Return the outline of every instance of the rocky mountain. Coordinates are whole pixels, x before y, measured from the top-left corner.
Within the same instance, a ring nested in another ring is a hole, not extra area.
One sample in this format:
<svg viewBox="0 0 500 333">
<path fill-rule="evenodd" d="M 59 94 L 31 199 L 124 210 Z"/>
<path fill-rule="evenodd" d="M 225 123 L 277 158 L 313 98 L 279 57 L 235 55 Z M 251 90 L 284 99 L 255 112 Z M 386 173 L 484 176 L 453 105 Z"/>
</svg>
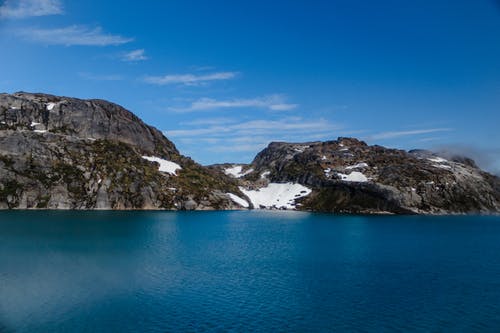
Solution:
<svg viewBox="0 0 500 333">
<path fill-rule="evenodd" d="M 340 138 L 335 141 L 299 143 L 289 143 L 273 142 L 256 156 L 250 165 L 221 165 L 213 166 L 238 180 L 242 191 L 256 206 L 280 208 L 295 208 L 303 210 L 344 213 L 444 214 L 453 213 L 498 213 L 500 209 L 500 179 L 479 169 L 473 161 L 465 157 L 457 156 L 452 159 L 445 159 L 427 151 L 420 150 L 406 151 L 368 145 L 364 142 L 351 138 Z M 274 200 L 265 197 L 270 192 L 274 193 Z"/>
<path fill-rule="evenodd" d="M 249 165 L 223 164 L 205 167 L 182 155 L 160 131 L 146 124 L 130 112 L 115 104 L 101 100 L 88 100 L 22 92 L 13 94 L 0 94 L 0 209 L 166 209 L 170 210 L 259 208 L 304 210 L 343 213 L 443 214 L 452 213 L 498 213 L 500 209 L 500 179 L 479 169 L 471 159 L 458 156 L 446 159 L 424 150 L 405 151 L 372 146 L 353 138 L 340 138 L 335 141 L 299 143 L 272 143 L 255 157 L 254 161 Z"/>
<path fill-rule="evenodd" d="M 205 168 L 179 153 L 174 144 L 156 129 L 143 123 L 138 117 L 118 105 L 101 100 L 86 100 L 42 94 L 17 93 L 10 95 L 0 93 L 0 208 L 97 209 L 233 209 L 238 207 L 227 193 L 242 195 L 235 181 L 216 171 Z"/>
</svg>

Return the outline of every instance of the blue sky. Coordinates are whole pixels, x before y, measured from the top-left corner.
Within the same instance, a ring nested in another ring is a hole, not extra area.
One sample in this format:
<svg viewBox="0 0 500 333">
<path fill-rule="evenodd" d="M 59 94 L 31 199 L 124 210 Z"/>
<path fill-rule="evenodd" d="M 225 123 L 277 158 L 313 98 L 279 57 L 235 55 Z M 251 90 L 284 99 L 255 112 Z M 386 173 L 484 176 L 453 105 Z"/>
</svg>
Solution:
<svg viewBox="0 0 500 333">
<path fill-rule="evenodd" d="M 500 166 L 500 3 L 491 0 L 353 1 L 341 0 L 305 1 L 134 1 L 7 0 L 0 3 L 0 91 L 11 93 L 17 91 L 42 92 L 84 98 L 103 98 L 122 105 L 165 133 L 183 153 L 204 164 L 228 161 L 247 162 L 271 141 L 309 141 L 334 139 L 340 136 L 354 136 L 371 143 L 406 149 L 419 148 L 463 150 L 471 154 L 492 170 Z"/>
</svg>

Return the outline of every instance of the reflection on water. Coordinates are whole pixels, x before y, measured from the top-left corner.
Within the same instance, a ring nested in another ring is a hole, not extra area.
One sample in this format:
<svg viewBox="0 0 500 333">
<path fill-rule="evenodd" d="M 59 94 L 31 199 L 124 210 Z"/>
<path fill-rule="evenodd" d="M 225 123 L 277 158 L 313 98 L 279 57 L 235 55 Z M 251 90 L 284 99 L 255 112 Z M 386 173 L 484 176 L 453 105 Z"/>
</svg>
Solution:
<svg viewBox="0 0 500 333">
<path fill-rule="evenodd" d="M 500 271 L 500 219 L 496 217 L 353 217 L 278 211 L 229 212 L 0 212 L 0 331 L 38 332 L 55 331 L 68 332 L 231 330 L 299 331 L 350 330 L 489 330 L 500 327 L 500 286 L 497 281 Z"/>
</svg>

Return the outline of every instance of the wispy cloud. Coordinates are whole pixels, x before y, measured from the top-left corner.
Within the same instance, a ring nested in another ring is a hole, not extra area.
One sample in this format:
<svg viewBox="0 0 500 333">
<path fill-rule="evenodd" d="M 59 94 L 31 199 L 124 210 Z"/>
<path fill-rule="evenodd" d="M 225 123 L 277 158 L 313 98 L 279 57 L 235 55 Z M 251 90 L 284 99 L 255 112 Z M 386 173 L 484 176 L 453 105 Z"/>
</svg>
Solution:
<svg viewBox="0 0 500 333">
<path fill-rule="evenodd" d="M 190 69 L 190 70 L 199 72 L 206 71 L 210 71 L 215 70 L 215 67 L 213 66 L 204 66 L 194 65 L 189 67 Z"/>
<path fill-rule="evenodd" d="M 433 128 L 429 129 L 423 129 L 403 131 L 391 131 L 378 133 L 369 137 L 372 140 L 389 139 L 407 136 L 411 136 L 425 134 L 440 132 L 444 132 L 451 131 L 454 129 L 448 128 Z"/>
<path fill-rule="evenodd" d="M 332 138 L 335 132 L 339 133 L 341 127 L 324 119 L 310 120 L 306 120 L 300 117 L 287 117 L 281 119 L 269 120 L 259 119 L 240 122 L 210 125 L 203 127 L 194 127 L 176 130 L 169 130 L 165 131 L 165 135 L 174 139 L 186 145 L 195 147 L 203 141 L 203 149 L 208 151 L 224 153 L 252 152 L 256 152 L 267 146 L 272 141 L 307 141 Z M 204 119 L 201 123 L 212 124 Z"/>
<path fill-rule="evenodd" d="M 104 75 L 100 74 L 94 74 L 85 72 L 81 72 L 77 74 L 83 78 L 87 80 L 104 81 L 119 81 L 124 79 L 125 78 L 121 75 L 113 74 Z"/>
<path fill-rule="evenodd" d="M 186 121 L 181 123 L 181 125 L 196 126 L 209 126 L 226 124 L 239 122 L 234 118 L 220 117 L 216 117 L 218 118 L 205 118 L 197 119 Z"/>
<path fill-rule="evenodd" d="M 205 84 L 214 81 L 219 81 L 232 79 L 238 75 L 238 72 L 214 72 L 216 73 L 200 74 L 194 74 L 190 73 L 186 74 L 175 74 L 160 76 L 147 76 L 143 79 L 146 83 L 158 85 L 166 85 L 173 84 L 190 85 L 192 86 Z"/>
<path fill-rule="evenodd" d="M 276 136 L 276 140 L 284 136 L 292 136 L 317 135 L 319 132 L 326 133 L 339 129 L 340 127 L 331 123 L 324 119 L 312 121 L 307 121 L 300 117 L 290 117 L 277 120 L 253 120 L 229 124 L 215 125 L 177 130 L 166 130 L 165 135 L 173 137 L 198 137 L 202 136 L 219 137 L 226 137 L 230 136 L 234 137 L 249 136 Z"/>
<path fill-rule="evenodd" d="M 135 62 L 147 60 L 148 58 L 145 54 L 145 50 L 143 49 L 136 49 L 138 50 L 134 50 L 127 52 L 126 52 L 121 55 L 121 59 L 122 61 L 131 62 Z"/>
<path fill-rule="evenodd" d="M 427 142 L 436 141 L 442 139 L 439 137 L 426 137 L 424 138 L 418 139 L 417 142 Z"/>
<path fill-rule="evenodd" d="M 299 105 L 295 104 L 286 103 L 286 97 L 283 95 L 276 94 L 272 95 L 247 99 L 240 99 L 218 100 L 210 98 L 204 98 L 194 101 L 188 107 L 180 108 L 176 108 L 174 107 L 168 109 L 177 112 L 190 112 L 229 108 L 263 108 L 275 111 L 286 111 L 294 109 Z"/>
<path fill-rule="evenodd" d="M 219 153 L 227 153 L 250 152 L 255 152 L 259 151 L 263 149 L 267 146 L 269 142 L 267 141 L 263 141 L 263 142 L 252 144 L 242 144 L 222 145 L 218 145 L 209 147 L 208 150 L 212 152 Z"/>
<path fill-rule="evenodd" d="M 5 18 L 18 19 L 30 17 L 34 17 L 63 14 L 62 6 L 60 0 L 17 0 L 19 1 L 11 0 L 6 0 L 0 7 L 0 18 Z"/>
<path fill-rule="evenodd" d="M 450 159 L 461 156 L 467 157 L 473 159 L 479 167 L 500 177 L 500 148 L 496 147 L 492 148 L 479 147 L 468 144 L 450 144 L 446 145 L 440 145 L 431 149 L 440 156 Z"/>
<path fill-rule="evenodd" d="M 50 29 L 36 28 L 31 28 L 20 30 L 18 33 L 24 38 L 36 42 L 43 43 L 49 45 L 62 45 L 71 46 L 75 45 L 88 46 L 100 46 L 119 45 L 131 42 L 134 39 L 125 37 L 118 35 L 108 34 L 103 32 L 101 27 L 89 28 L 89 27 L 73 25 L 67 27 Z"/>
</svg>

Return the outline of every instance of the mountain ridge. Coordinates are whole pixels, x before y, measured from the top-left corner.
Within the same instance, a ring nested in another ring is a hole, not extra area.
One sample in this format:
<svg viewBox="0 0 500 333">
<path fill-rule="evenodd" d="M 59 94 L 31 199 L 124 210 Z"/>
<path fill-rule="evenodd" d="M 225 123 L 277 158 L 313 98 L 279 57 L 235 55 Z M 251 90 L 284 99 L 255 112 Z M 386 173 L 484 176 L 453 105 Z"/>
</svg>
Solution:
<svg viewBox="0 0 500 333">
<path fill-rule="evenodd" d="M 232 180 L 198 164 L 191 159 L 180 154 L 174 144 L 156 129 L 143 123 L 136 115 L 116 104 L 97 99 L 87 100 L 43 94 L 18 93 L 0 95 L 0 208 L 42 209 L 239 209 L 225 192 L 241 194 Z M 173 173 L 161 172 L 158 164 L 147 159 L 155 157 L 179 165 L 179 171 Z"/>
<path fill-rule="evenodd" d="M 479 169 L 473 160 L 463 157 L 445 159 L 425 150 L 406 151 L 378 146 L 370 146 L 358 139 L 341 137 L 336 140 L 299 143 L 272 142 L 248 164 L 221 164 L 204 167 L 180 153 L 174 144 L 157 129 L 144 123 L 140 118 L 119 105 L 98 99 L 82 99 L 37 93 L 20 92 L 12 94 L 0 94 L 0 209 L 155 209 L 182 210 L 266 208 L 271 209 L 292 209 L 341 213 L 441 214 L 480 213 L 498 213 L 500 209 L 500 178 Z"/>
</svg>

